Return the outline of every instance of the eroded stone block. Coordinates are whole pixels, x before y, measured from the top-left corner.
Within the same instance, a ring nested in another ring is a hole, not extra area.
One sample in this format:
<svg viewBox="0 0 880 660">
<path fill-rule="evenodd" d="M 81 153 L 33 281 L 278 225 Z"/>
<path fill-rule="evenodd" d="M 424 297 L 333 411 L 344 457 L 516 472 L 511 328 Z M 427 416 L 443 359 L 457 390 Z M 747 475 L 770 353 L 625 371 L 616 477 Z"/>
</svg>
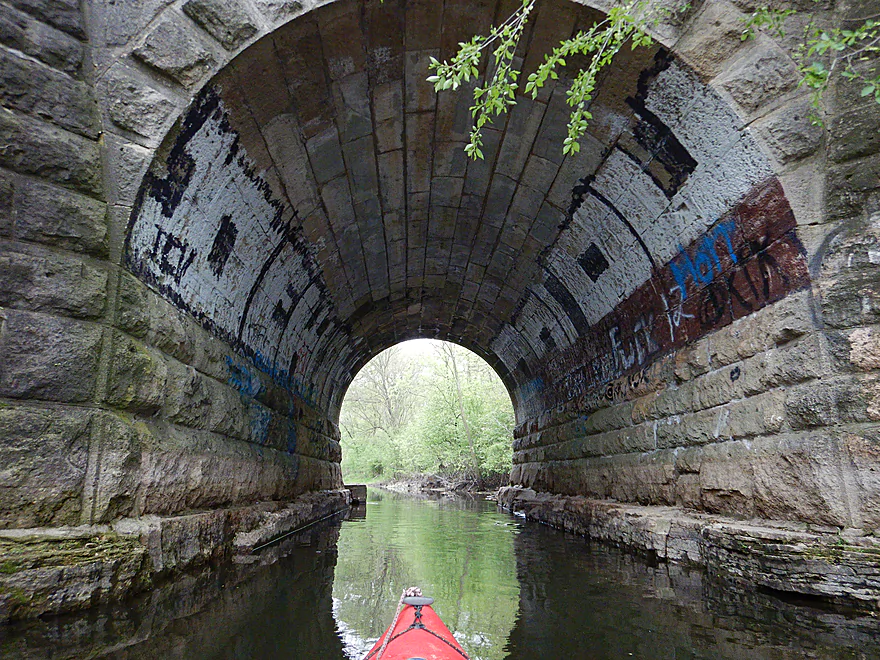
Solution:
<svg viewBox="0 0 880 660">
<path fill-rule="evenodd" d="M 13 310 L 0 310 L 0 395 L 15 398 L 69 402 L 86 402 L 93 399 L 98 371 L 97 367 L 101 352 L 103 331 L 100 326 L 73 320 Z"/>
<path fill-rule="evenodd" d="M 182 7 L 184 12 L 229 50 L 236 48 L 256 34 L 259 29 L 255 19 L 244 4 L 240 2 L 227 0 L 188 0 Z"/>
</svg>

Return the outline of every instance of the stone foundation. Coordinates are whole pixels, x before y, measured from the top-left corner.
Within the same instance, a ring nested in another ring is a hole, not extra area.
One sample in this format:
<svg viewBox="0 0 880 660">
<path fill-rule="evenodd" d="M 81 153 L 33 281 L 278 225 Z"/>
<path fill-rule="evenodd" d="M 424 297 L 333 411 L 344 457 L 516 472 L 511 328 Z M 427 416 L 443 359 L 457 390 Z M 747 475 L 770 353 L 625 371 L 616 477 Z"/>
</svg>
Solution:
<svg viewBox="0 0 880 660">
<path fill-rule="evenodd" d="M 880 609 L 880 539 L 821 526 L 764 520 L 744 521 L 686 510 L 678 507 L 646 506 L 591 499 L 580 496 L 552 495 L 514 486 L 500 489 L 498 497 L 499 504 L 510 511 L 563 530 L 651 555 L 662 560 L 703 565 L 713 577 L 780 592 L 820 598 L 835 605 L 869 610 Z"/>
<path fill-rule="evenodd" d="M 258 561 L 255 550 L 304 526 L 346 509 L 351 501 L 347 489 L 306 494 L 289 502 L 266 502 L 244 507 L 197 512 L 179 516 L 124 518 L 111 525 L 87 525 L 76 527 L 14 529 L 0 530 L 0 622 L 75 611 L 126 599 L 170 578 L 199 567 L 231 560 L 247 563 Z"/>
</svg>

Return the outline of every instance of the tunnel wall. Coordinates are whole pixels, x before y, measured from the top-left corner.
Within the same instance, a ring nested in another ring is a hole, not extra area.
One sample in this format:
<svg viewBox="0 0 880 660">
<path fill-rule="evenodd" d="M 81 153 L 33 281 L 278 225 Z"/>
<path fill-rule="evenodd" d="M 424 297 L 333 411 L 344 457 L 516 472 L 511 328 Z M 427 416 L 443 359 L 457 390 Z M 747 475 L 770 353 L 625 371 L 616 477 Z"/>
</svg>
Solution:
<svg viewBox="0 0 880 660">
<path fill-rule="evenodd" d="M 560 162 L 550 130 L 541 130 L 532 152 L 519 154 L 493 134 L 507 171 L 541 180 L 541 165 L 561 173 L 551 206 L 494 186 L 499 202 L 539 217 L 525 243 L 523 268 L 506 252 L 476 270 L 500 272 L 478 294 L 498 298 L 497 320 L 475 312 L 473 343 L 502 372 L 518 406 L 513 482 L 541 490 L 652 504 L 677 504 L 713 512 L 877 529 L 878 497 L 876 271 L 877 266 L 878 152 L 876 107 L 849 88 L 834 89 L 827 134 L 810 126 L 785 45 L 763 38 L 743 44 L 737 6 L 716 0 L 697 6 L 684 23 L 660 26 L 659 38 L 701 84 L 715 91 L 752 142 L 733 172 L 708 172 L 707 190 L 724 189 L 724 179 L 744 175 L 746 185 L 718 214 L 656 243 L 666 251 L 653 266 L 621 224 L 607 231 L 625 238 L 617 253 L 636 255 L 614 266 L 646 275 L 602 297 L 586 297 L 577 306 L 597 303 L 594 318 L 582 318 L 543 276 L 521 302 L 497 293 L 537 271 L 535 257 L 559 236 L 577 236 L 571 290 L 588 291 L 609 270 L 611 250 L 585 239 L 583 219 L 613 183 L 620 149 Z M 33 0 L 1 0 L 3 101 L 0 169 L 0 449 L 3 453 L 0 521 L 7 526 L 61 525 L 286 498 L 308 489 L 339 486 L 339 448 L 335 414 L 344 386 L 332 393 L 310 377 L 298 378 L 241 334 L 238 317 L 227 323 L 165 283 L 184 276 L 194 242 L 158 227 L 141 245 L 129 239 L 150 186 L 168 180 L 162 172 L 197 98 L 209 99 L 207 84 L 235 55 L 278 26 L 327 2 L 105 2 L 44 4 Z M 363 360 L 388 341 L 380 321 L 372 318 L 359 328 Z M 512 141 L 539 129 L 525 104 L 506 129 Z M 351 319 L 371 290 L 335 300 L 335 312 Z M 434 97 L 419 87 L 405 119 L 415 125 Z M 295 254 L 301 237 L 268 231 Z M 838 7 L 834 16 L 864 14 L 866 2 Z M 319 268 L 326 286 L 349 265 Z M 444 273 L 407 273 L 403 280 L 432 278 L 444 286 Z M 502 227 L 487 227 L 479 235 L 494 244 Z M 688 133 L 711 140 L 715 132 L 696 125 Z M 319 250 L 301 262 L 306 273 L 320 258 Z M 430 18 L 432 3 L 409 3 Z M 406 71 L 413 80 L 422 75 L 416 60 Z M 199 249 L 211 256 L 217 232 Z M 414 312 L 429 318 L 434 300 Z M 261 188 L 243 165 L 241 178 Z M 561 105 L 558 93 L 538 105 Z M 443 321 L 438 328 L 454 334 L 455 323 Z M 558 325 L 544 323 L 547 306 Z M 339 365 L 347 375 L 357 363 Z"/>
<path fill-rule="evenodd" d="M 0 2 L 0 319 L 0 527 L 36 527 L 108 522 L 125 516 L 162 515 L 247 504 L 260 500 L 288 500 L 307 490 L 340 487 L 338 430 L 303 392 L 297 392 L 261 370 L 259 365 L 204 329 L 196 320 L 156 294 L 121 267 L 122 244 L 130 206 L 151 141 L 132 132 L 123 117 L 148 122 L 172 105 L 150 96 L 146 115 L 131 87 L 105 72 L 112 50 L 128 29 L 149 20 L 159 3 L 127 3 L 112 17 L 103 3 L 93 3 L 84 14 L 77 2 Z M 96 96 L 103 94 L 118 125 L 106 128 Z"/>
<path fill-rule="evenodd" d="M 729 101 L 772 155 L 780 182 L 760 183 L 701 237 L 677 243 L 678 253 L 642 287 L 618 303 L 570 347 L 533 364 L 521 400 L 535 399 L 534 415 L 517 427 L 512 482 L 540 491 L 654 505 L 672 505 L 737 517 L 800 521 L 842 528 L 878 530 L 878 437 L 874 363 L 876 352 L 876 278 L 870 253 L 878 235 L 877 185 L 867 181 L 877 173 L 875 128 L 867 142 L 854 138 L 861 128 L 880 122 L 876 104 L 856 100 L 856 91 L 842 86 L 830 91 L 827 135 L 805 123 L 805 101 L 786 91 L 796 88 L 794 78 L 769 50 L 734 54 L 722 64 L 717 59 L 736 26 L 712 4 L 697 20 L 678 50 Z M 862 8 L 856 3 L 842 10 L 857 17 Z M 584 271 L 596 270 L 597 259 L 586 259 Z M 715 187 L 724 189 L 728 176 L 718 176 Z"/>
</svg>

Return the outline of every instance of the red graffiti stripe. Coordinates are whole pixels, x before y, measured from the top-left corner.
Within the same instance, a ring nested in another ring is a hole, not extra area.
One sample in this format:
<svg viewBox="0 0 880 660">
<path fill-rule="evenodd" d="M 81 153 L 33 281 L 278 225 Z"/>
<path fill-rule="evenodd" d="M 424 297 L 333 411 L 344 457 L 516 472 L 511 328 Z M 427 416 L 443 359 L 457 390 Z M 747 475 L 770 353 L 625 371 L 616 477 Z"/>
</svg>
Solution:
<svg viewBox="0 0 880 660">
<path fill-rule="evenodd" d="M 796 221 L 779 182 L 774 178 L 752 190 L 733 210 L 667 264 L 570 347 L 551 356 L 534 371 L 544 382 L 545 405 L 549 408 L 595 390 L 615 379 L 638 371 L 656 359 L 808 286 L 810 282 L 804 248 L 796 236 Z"/>
</svg>

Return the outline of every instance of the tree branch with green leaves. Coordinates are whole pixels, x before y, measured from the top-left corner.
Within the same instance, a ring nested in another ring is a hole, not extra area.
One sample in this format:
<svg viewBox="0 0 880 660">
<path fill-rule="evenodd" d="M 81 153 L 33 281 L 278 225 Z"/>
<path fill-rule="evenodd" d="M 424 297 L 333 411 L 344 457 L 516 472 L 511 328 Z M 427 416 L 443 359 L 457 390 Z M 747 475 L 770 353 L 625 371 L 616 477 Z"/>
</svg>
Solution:
<svg viewBox="0 0 880 660">
<path fill-rule="evenodd" d="M 649 32 L 674 11 L 652 0 L 625 0 L 610 10 L 605 19 L 561 42 L 528 79 L 523 92 L 536 98 L 547 81 L 559 79 L 558 68 L 565 67 L 568 59 L 575 56 L 589 56 L 589 64 L 579 71 L 567 92 L 567 103 L 571 109 L 567 134 L 562 145 L 563 155 L 576 154 L 592 115 L 589 109 L 601 72 L 607 68 L 621 49 L 628 45 L 633 49 L 654 44 Z M 433 84 L 436 92 L 458 89 L 462 84 L 481 80 L 480 69 L 484 53 L 490 53 L 484 84 L 477 84 L 473 91 L 474 105 L 470 108 L 474 123 L 465 150 L 472 159 L 483 159 L 483 129 L 497 117 L 507 113 L 515 104 L 522 71 L 514 65 L 515 55 L 529 18 L 535 8 L 537 0 L 522 0 L 522 4 L 500 25 L 491 27 L 488 34 L 474 36 L 470 41 L 460 43 L 458 53 L 446 62 L 432 57 L 429 65 L 433 72 L 427 80 Z M 880 53 L 880 15 L 850 20 L 858 25 L 851 29 L 821 29 L 811 19 L 805 30 L 803 40 L 793 54 L 801 76 L 800 85 L 810 88 L 815 122 L 820 124 L 824 93 L 835 75 L 862 85 L 861 95 L 872 96 L 880 104 L 880 71 L 863 63 L 877 60 Z M 792 9 L 776 10 L 763 6 L 744 19 L 743 40 L 755 37 L 759 30 L 777 37 L 785 36 L 784 20 L 798 12 Z M 686 2 L 674 10 L 681 13 L 690 7 Z"/>
<path fill-rule="evenodd" d="M 814 124 L 823 125 L 824 94 L 836 75 L 854 84 L 861 84 L 861 97 L 872 97 L 880 105 L 880 14 L 872 16 L 844 19 L 844 23 L 853 23 L 853 27 L 825 29 L 818 27 L 813 19 L 804 28 L 803 39 L 792 54 L 801 77 L 798 85 L 811 89 L 812 120 Z M 772 9 L 762 5 L 742 21 L 745 25 L 741 38 L 745 40 L 755 37 L 759 30 L 779 39 L 785 36 L 784 20 L 798 12 L 791 9 Z"/>
</svg>

